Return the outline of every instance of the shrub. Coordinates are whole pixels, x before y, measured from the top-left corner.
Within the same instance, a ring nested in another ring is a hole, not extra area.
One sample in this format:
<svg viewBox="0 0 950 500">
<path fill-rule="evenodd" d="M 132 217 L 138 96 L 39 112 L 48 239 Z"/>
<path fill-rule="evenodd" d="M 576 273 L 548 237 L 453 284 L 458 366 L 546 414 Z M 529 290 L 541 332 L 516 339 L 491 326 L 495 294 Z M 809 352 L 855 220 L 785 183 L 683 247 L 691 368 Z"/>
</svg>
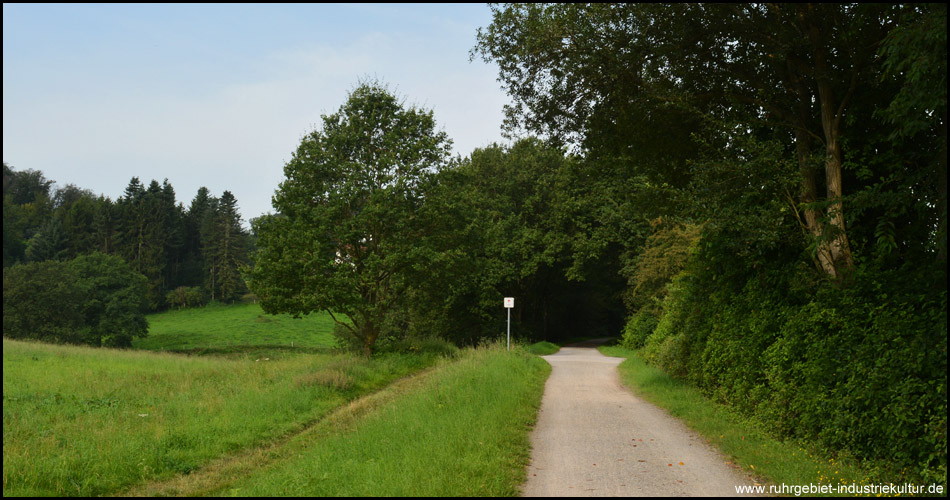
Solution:
<svg viewBox="0 0 950 500">
<path fill-rule="evenodd" d="M 946 482 L 947 364 L 946 291 L 928 292 L 912 285 L 920 282 L 898 272 L 892 273 L 857 271 L 847 286 L 828 284 L 818 287 L 803 304 L 796 303 L 778 291 L 782 287 L 754 276 L 738 294 L 716 283 L 719 277 L 700 268 L 675 279 L 663 304 L 663 315 L 641 351 L 646 359 L 671 374 L 700 386 L 706 394 L 760 420 L 778 437 L 807 440 L 827 449 L 875 462 L 890 479 L 916 480 L 938 483 Z"/>
<path fill-rule="evenodd" d="M 33 339 L 50 342 L 84 344 L 99 346 L 129 347 L 133 338 L 145 336 L 147 332 L 147 322 L 144 315 L 146 278 L 135 272 L 119 257 L 93 253 L 65 262 L 48 261 L 16 265 L 4 271 L 3 309 L 3 333 L 6 337 Z"/>
<path fill-rule="evenodd" d="M 69 262 L 69 266 L 76 271 L 78 282 L 83 291 L 84 336 L 83 343 L 100 346 L 119 347 L 130 347 L 133 338 L 146 336 L 148 325 L 145 316 L 147 305 L 147 279 L 141 274 L 136 272 L 120 257 L 95 252 L 90 254 L 78 257 Z"/>
<path fill-rule="evenodd" d="M 378 346 L 378 352 L 385 352 L 408 353 L 432 354 L 444 357 L 452 358 L 458 355 L 459 351 L 458 347 L 451 343 L 443 339 L 432 336 L 424 336 L 412 335 L 402 339 L 389 339 Z"/>
<path fill-rule="evenodd" d="M 657 314 L 650 308 L 644 307 L 629 317 L 624 329 L 622 340 L 623 347 L 630 349 L 637 349 L 643 347 L 647 338 L 653 333 L 657 326 L 659 319 Z"/>
<path fill-rule="evenodd" d="M 189 287 L 181 286 L 168 292 L 166 296 L 166 302 L 171 306 L 176 306 L 180 309 L 190 307 L 198 307 L 207 304 L 208 300 L 208 294 L 200 287 Z"/>
<path fill-rule="evenodd" d="M 82 343 L 81 337 L 84 320 L 80 306 L 83 299 L 83 289 L 79 286 L 77 274 L 65 262 L 51 261 L 45 261 L 14 265 L 4 270 L 3 281 L 3 335 L 8 338 L 21 339 L 33 339 L 48 342 Z"/>
</svg>

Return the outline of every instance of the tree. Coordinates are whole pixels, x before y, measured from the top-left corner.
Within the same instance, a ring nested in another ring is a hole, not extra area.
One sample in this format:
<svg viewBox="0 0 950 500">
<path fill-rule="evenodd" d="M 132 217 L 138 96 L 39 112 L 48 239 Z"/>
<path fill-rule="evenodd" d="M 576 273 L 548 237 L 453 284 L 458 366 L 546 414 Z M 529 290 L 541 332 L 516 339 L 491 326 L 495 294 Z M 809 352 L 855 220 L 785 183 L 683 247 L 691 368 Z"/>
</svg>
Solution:
<svg viewBox="0 0 950 500">
<path fill-rule="evenodd" d="M 212 300 L 232 301 L 240 297 L 246 288 L 239 271 L 247 262 L 247 235 L 241 224 L 241 219 L 237 209 L 237 201 L 231 192 L 225 191 L 220 199 L 212 198 L 208 199 L 201 227 L 201 243 L 202 254 L 207 265 L 207 284 Z"/>
<path fill-rule="evenodd" d="M 79 197 L 59 206 L 56 211 L 56 217 L 62 221 L 63 231 L 67 238 L 70 258 L 97 250 L 99 246 L 96 237 L 96 222 L 100 201 L 91 193 L 84 190 Z M 62 192 L 58 191 L 58 195 Z"/>
<path fill-rule="evenodd" d="M 936 205 L 937 232 L 936 237 L 937 257 L 945 263 L 946 258 L 947 178 L 947 5 L 936 3 L 916 6 L 908 16 L 910 22 L 897 27 L 888 34 L 880 52 L 884 59 L 885 77 L 897 78 L 900 88 L 886 109 L 874 110 L 893 127 L 890 136 L 895 142 L 922 136 L 937 144 L 932 151 L 924 150 L 926 157 L 924 161 L 928 179 L 924 186 L 916 186 L 922 197 L 928 197 L 927 192 L 934 192 L 932 205 Z"/>
<path fill-rule="evenodd" d="M 493 24 L 478 33 L 478 43 L 472 52 L 500 65 L 500 78 L 516 102 L 506 108 L 508 129 L 519 127 L 576 143 L 604 165 L 628 165 L 617 172 L 617 179 L 641 174 L 650 182 L 683 187 L 690 179 L 688 166 L 699 153 L 697 137 L 718 136 L 727 141 L 730 134 L 764 132 L 783 139 L 798 162 L 800 185 L 796 200 L 803 215 L 802 224 L 815 243 L 818 267 L 830 278 L 842 280 L 855 265 L 846 221 L 845 151 L 861 139 L 853 120 L 855 106 L 868 106 L 882 95 L 879 83 L 880 63 L 876 51 L 906 7 L 875 4 L 836 5 L 826 4 L 728 4 L 543 5 L 533 4 L 493 7 Z"/>
<path fill-rule="evenodd" d="M 399 300 L 398 277 L 412 265 L 412 250 L 418 231 L 417 210 L 422 198 L 422 185 L 426 176 L 440 167 L 448 157 L 451 143 L 443 131 L 437 131 L 432 112 L 404 105 L 380 83 L 360 83 L 336 113 L 322 116 L 323 127 L 305 137 L 284 169 L 285 177 L 274 196 L 273 204 L 278 213 L 257 219 L 258 251 L 251 286 L 266 312 L 304 314 L 321 310 L 328 311 L 339 326 L 358 340 L 365 355 L 370 355 L 389 315 L 395 311 Z"/>
<path fill-rule="evenodd" d="M 27 246 L 31 238 L 48 225 L 54 203 L 50 198 L 50 191 L 53 181 L 46 179 L 42 172 L 32 170 L 16 171 L 4 162 L 3 167 L 3 264 L 6 267 L 24 259 Z"/>
<path fill-rule="evenodd" d="M 84 298 L 82 288 L 78 285 L 75 271 L 65 262 L 52 260 L 13 265 L 3 271 L 3 337 L 33 339 L 50 342 L 82 343 L 81 332 L 84 322 L 81 306 Z"/>
<path fill-rule="evenodd" d="M 167 271 L 170 256 L 174 256 L 180 246 L 178 222 L 178 211 L 175 205 L 174 192 L 166 180 L 161 186 L 153 179 L 146 190 L 137 178 L 133 177 L 117 204 L 119 216 L 118 242 L 117 251 L 135 271 L 144 274 L 148 279 L 148 289 L 149 305 L 152 310 L 160 309 L 164 304 L 166 289 L 169 285 Z"/>
<path fill-rule="evenodd" d="M 623 310 L 619 294 L 623 285 L 617 260 L 609 257 L 611 249 L 598 248 L 594 251 L 605 258 L 591 259 L 582 249 L 596 248 L 603 224 L 596 226 L 597 213 L 584 214 L 584 208 L 597 194 L 576 167 L 576 157 L 565 154 L 564 148 L 547 144 L 536 138 L 523 138 L 508 146 L 495 145 L 477 149 L 467 158 L 458 159 L 437 174 L 426 190 L 426 195 L 419 214 L 423 227 L 414 250 L 424 263 L 404 277 L 407 285 L 407 328 L 419 334 L 435 334 L 459 344 L 473 344 L 504 331 L 504 316 L 498 314 L 501 297 L 517 296 L 519 305 L 512 314 L 516 332 L 525 338 L 555 340 L 575 335 L 579 328 L 607 333 L 621 325 Z"/>
<path fill-rule="evenodd" d="M 57 219 L 50 219 L 45 226 L 29 240 L 26 250 L 26 256 L 30 261 L 61 260 L 67 257 L 69 240 L 63 230 L 61 222 Z"/>
<path fill-rule="evenodd" d="M 146 304 L 146 278 L 133 271 L 121 258 L 96 252 L 65 262 L 54 260 L 15 265 L 4 272 L 3 307 L 3 325 L 4 337 L 37 339 L 44 341 L 114 347 L 130 347 L 133 338 L 147 335 L 147 322 L 144 315 Z"/>
<path fill-rule="evenodd" d="M 77 276 L 77 285 L 82 291 L 82 298 L 79 302 L 83 317 L 82 342 L 90 345 L 110 347 L 131 347 L 134 338 L 147 336 L 148 325 L 145 314 L 148 303 L 146 295 L 147 281 L 144 276 L 134 271 L 119 257 L 96 252 L 78 257 L 69 262 L 69 267 Z"/>
</svg>

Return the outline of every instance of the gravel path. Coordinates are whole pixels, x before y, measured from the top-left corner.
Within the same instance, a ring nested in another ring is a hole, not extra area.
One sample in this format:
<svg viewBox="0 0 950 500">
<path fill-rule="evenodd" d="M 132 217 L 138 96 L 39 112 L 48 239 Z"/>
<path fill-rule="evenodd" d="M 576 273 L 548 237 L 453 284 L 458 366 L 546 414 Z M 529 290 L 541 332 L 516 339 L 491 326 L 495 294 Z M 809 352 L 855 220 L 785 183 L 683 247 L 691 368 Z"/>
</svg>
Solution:
<svg viewBox="0 0 950 500">
<path fill-rule="evenodd" d="M 596 341 L 562 348 L 557 354 L 543 357 L 552 365 L 552 372 L 546 384 L 537 424 L 531 438 L 533 451 L 522 496 L 737 496 L 736 485 L 753 484 L 751 479 L 726 463 L 727 459 L 679 421 L 655 406 L 635 396 L 621 384 L 616 367 L 623 359 L 604 356 L 595 349 Z"/>
</svg>

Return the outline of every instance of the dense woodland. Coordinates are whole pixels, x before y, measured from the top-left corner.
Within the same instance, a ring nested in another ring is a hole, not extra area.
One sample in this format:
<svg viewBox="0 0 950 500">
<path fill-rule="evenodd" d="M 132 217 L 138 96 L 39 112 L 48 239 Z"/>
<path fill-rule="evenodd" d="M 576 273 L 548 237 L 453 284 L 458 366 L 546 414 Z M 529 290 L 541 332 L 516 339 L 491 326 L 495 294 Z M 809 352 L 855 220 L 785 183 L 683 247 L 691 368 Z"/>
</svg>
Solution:
<svg viewBox="0 0 950 500">
<path fill-rule="evenodd" d="M 276 213 L 253 220 L 254 264 L 242 267 L 250 252 L 232 196 L 199 191 L 188 210 L 177 204 L 170 184 L 143 186 L 135 179 L 116 203 L 69 186 L 53 193 L 40 172 L 4 170 L 4 335 L 7 331 L 7 265 L 69 259 L 94 251 L 117 256 L 146 278 L 148 308 L 170 307 L 177 287 L 200 287 L 211 300 L 232 300 L 244 292 L 241 270 L 268 313 L 329 311 L 337 321 L 339 337 L 367 354 L 410 337 L 434 337 L 466 346 L 504 333 L 503 296 L 516 297 L 513 331 L 522 338 L 557 341 L 579 336 L 616 336 L 654 364 L 759 422 L 779 437 L 809 441 L 842 456 L 858 457 L 896 478 L 945 483 L 947 394 L 946 237 L 946 5 L 533 4 L 493 6 L 493 22 L 479 31 L 471 56 L 499 65 L 499 80 L 511 97 L 504 128 L 514 141 L 454 158 L 432 112 L 407 106 L 379 82 L 364 82 L 298 146 L 273 199 Z"/>
<path fill-rule="evenodd" d="M 161 184 L 153 180 L 147 187 L 133 176 L 121 197 L 115 201 L 74 185 L 58 187 L 39 170 L 18 170 L 4 163 L 3 199 L 4 336 L 127 347 L 133 337 L 147 334 L 144 313 L 174 307 L 194 306 L 213 301 L 231 302 L 248 293 L 240 269 L 247 264 L 252 239 L 242 224 L 235 197 L 225 190 L 219 199 L 201 187 L 187 208 L 176 200 L 175 191 L 167 179 Z M 66 270 L 77 266 L 92 254 L 99 269 L 85 273 L 103 289 L 111 290 L 103 303 L 113 300 L 111 316 L 126 315 L 130 318 L 122 333 L 87 335 L 69 331 L 96 328 L 74 307 L 76 294 L 83 295 L 81 289 L 95 286 L 90 282 L 83 285 Z M 78 288 L 54 292 L 38 283 L 42 280 L 51 287 L 76 283 Z M 122 279 L 111 279 L 121 266 Z M 44 316 L 38 308 L 59 313 Z"/>
</svg>

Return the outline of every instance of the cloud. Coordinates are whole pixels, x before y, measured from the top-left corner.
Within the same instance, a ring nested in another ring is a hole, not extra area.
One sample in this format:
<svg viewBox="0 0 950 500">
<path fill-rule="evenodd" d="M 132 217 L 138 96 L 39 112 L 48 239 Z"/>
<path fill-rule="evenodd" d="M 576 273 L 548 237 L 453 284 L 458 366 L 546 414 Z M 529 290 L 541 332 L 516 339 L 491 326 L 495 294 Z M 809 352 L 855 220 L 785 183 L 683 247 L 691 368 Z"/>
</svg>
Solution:
<svg viewBox="0 0 950 500">
<path fill-rule="evenodd" d="M 29 93 L 29 84 L 8 85 L 6 63 L 4 85 L 4 159 L 18 169 L 37 168 L 60 184 L 72 183 L 116 199 L 133 175 L 145 182 L 168 178 L 181 201 L 187 204 L 201 185 L 218 195 L 228 189 L 236 196 L 246 219 L 270 210 L 270 198 L 283 176 L 282 168 L 304 135 L 320 126 L 320 116 L 337 110 L 360 79 L 378 78 L 409 103 L 433 110 L 437 121 L 454 141 L 456 152 L 463 155 L 499 139 L 505 95 L 499 90 L 494 69 L 479 61 L 469 63 L 467 51 L 474 37 L 461 31 L 457 22 L 436 19 L 444 28 L 423 32 L 373 30 L 345 39 L 311 41 L 252 53 L 234 51 L 222 60 L 204 61 L 215 70 L 189 73 L 189 69 L 204 64 L 202 60 L 176 62 L 174 66 L 136 70 L 118 66 L 111 72 L 99 64 L 96 75 L 84 75 L 80 90 L 69 84 L 67 73 L 59 84 L 45 86 L 42 93 Z M 138 76 L 167 75 L 167 80 L 145 79 Z M 112 78 L 121 73 L 121 85 L 114 85 Z"/>
</svg>

